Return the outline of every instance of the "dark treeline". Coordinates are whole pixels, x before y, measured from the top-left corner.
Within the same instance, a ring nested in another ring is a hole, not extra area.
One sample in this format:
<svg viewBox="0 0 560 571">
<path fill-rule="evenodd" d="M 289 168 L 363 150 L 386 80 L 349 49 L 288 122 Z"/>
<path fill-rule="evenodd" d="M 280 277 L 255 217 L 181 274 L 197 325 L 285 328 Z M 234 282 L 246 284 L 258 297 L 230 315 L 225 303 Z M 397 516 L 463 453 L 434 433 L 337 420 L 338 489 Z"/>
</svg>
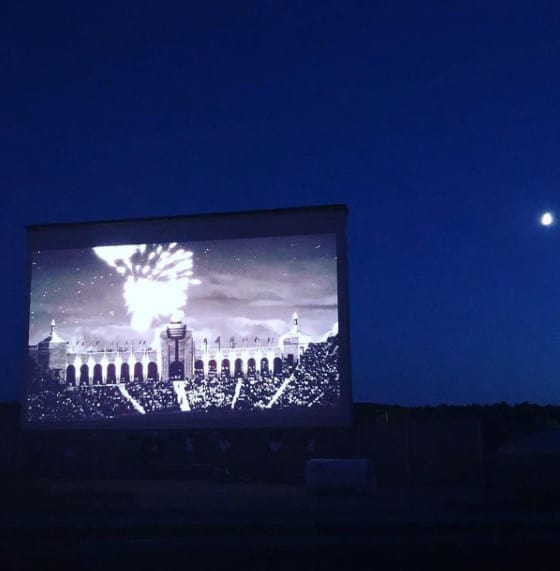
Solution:
<svg viewBox="0 0 560 571">
<path fill-rule="evenodd" d="M 472 404 L 468 405 L 445 405 L 410 407 L 398 405 L 388 405 L 376 403 L 354 403 L 353 408 L 354 426 L 373 424 L 428 422 L 449 422 L 475 419 L 480 421 L 483 434 L 485 452 L 494 452 L 501 446 L 514 439 L 544 428 L 560 428 L 560 406 L 550 405 L 541 405 L 525 402 L 513 405 L 503 402 L 489 405 Z M 0 426 L 5 431 L 12 434 L 19 427 L 20 407 L 18 402 L 12 403 L 0 403 Z"/>
<path fill-rule="evenodd" d="M 548 405 L 542 405 L 526 402 L 511 405 L 504 402 L 494 404 L 484 405 L 477 404 L 463 405 L 450 405 L 444 404 L 432 406 L 409 407 L 397 405 L 388 405 L 372 403 L 356 403 L 353 407 L 354 424 L 424 422 L 446 422 L 476 419 L 480 421 L 483 434 L 485 452 L 494 452 L 501 446 L 514 439 L 544 428 L 560 427 L 560 406 Z"/>
</svg>

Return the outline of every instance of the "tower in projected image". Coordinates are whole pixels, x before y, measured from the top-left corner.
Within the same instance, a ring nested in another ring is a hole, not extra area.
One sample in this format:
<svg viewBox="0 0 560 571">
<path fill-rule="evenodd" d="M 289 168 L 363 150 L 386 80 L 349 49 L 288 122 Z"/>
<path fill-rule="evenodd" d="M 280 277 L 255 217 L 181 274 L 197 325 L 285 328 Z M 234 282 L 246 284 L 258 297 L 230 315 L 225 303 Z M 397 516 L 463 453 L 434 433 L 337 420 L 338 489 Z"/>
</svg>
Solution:
<svg viewBox="0 0 560 571">
<path fill-rule="evenodd" d="M 294 312 L 292 318 L 292 322 L 293 322 L 291 330 L 280 338 L 280 342 L 285 356 L 289 365 L 293 366 L 297 364 L 301 355 L 305 352 L 311 341 L 311 337 L 302 332 L 298 324 L 299 319 L 298 314 Z"/>
<path fill-rule="evenodd" d="M 34 361 L 40 376 L 44 377 L 48 375 L 52 379 L 58 382 L 66 382 L 67 356 L 67 349 L 68 343 L 57 334 L 56 330 L 55 321 L 52 319 L 50 327 L 50 335 L 36 345 L 30 348 L 30 356 Z"/>
<path fill-rule="evenodd" d="M 161 361 L 161 370 L 168 373 L 169 380 L 185 380 L 192 377 L 194 354 L 194 345 L 192 335 L 192 331 L 188 330 L 186 325 L 179 321 L 171 321 L 160 334 L 161 351 L 160 355 Z"/>
</svg>

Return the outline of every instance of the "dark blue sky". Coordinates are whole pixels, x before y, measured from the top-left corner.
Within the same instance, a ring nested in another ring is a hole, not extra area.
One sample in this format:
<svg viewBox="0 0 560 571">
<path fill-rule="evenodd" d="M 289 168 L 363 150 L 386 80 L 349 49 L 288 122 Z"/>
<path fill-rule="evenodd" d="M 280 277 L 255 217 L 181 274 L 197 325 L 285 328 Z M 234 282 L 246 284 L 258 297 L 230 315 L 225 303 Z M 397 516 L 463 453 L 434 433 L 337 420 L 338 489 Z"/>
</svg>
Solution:
<svg viewBox="0 0 560 571">
<path fill-rule="evenodd" d="M 352 358 L 354 399 L 408 404 L 524 401 L 560 404 L 560 227 L 541 228 L 537 217 L 546 208 L 560 213 L 560 12 L 557 2 L 249 2 L 204 2 L 162 6 L 158 3 L 23 3 L 4 9 L 0 23 L 0 188 L 2 192 L 2 342 L 5 352 L 0 400 L 17 398 L 27 325 L 24 321 L 24 225 L 30 224 L 344 203 L 348 204 Z"/>
</svg>

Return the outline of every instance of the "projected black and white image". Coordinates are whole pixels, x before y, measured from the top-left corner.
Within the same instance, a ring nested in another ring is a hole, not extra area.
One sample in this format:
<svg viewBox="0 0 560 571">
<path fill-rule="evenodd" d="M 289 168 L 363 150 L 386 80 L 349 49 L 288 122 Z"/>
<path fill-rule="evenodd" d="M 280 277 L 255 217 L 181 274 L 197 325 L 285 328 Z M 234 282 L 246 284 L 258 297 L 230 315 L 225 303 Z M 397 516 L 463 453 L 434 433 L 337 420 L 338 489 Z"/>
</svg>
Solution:
<svg viewBox="0 0 560 571">
<path fill-rule="evenodd" d="M 339 366 L 337 266 L 336 234 L 322 234 L 179 243 L 131 244 L 65 250 L 36 250 L 31 253 L 29 352 L 26 417 L 29 422 L 48 424 L 143 415 L 180 414 L 198 415 L 254 413 L 269 410 L 320 409 L 337 408 L 341 397 Z"/>
</svg>

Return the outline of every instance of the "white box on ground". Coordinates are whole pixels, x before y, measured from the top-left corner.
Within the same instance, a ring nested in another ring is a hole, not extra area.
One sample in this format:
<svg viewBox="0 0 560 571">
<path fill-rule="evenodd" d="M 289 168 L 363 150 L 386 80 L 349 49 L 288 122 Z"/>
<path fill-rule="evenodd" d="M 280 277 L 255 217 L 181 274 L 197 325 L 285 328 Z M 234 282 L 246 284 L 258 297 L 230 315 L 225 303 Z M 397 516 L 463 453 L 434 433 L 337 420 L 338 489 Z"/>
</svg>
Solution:
<svg viewBox="0 0 560 571">
<path fill-rule="evenodd" d="M 313 493 L 370 493 L 374 491 L 376 483 L 370 459 L 363 459 L 359 458 L 353 459 L 316 458 L 308 460 L 305 471 L 305 479 L 307 491 Z"/>
</svg>

